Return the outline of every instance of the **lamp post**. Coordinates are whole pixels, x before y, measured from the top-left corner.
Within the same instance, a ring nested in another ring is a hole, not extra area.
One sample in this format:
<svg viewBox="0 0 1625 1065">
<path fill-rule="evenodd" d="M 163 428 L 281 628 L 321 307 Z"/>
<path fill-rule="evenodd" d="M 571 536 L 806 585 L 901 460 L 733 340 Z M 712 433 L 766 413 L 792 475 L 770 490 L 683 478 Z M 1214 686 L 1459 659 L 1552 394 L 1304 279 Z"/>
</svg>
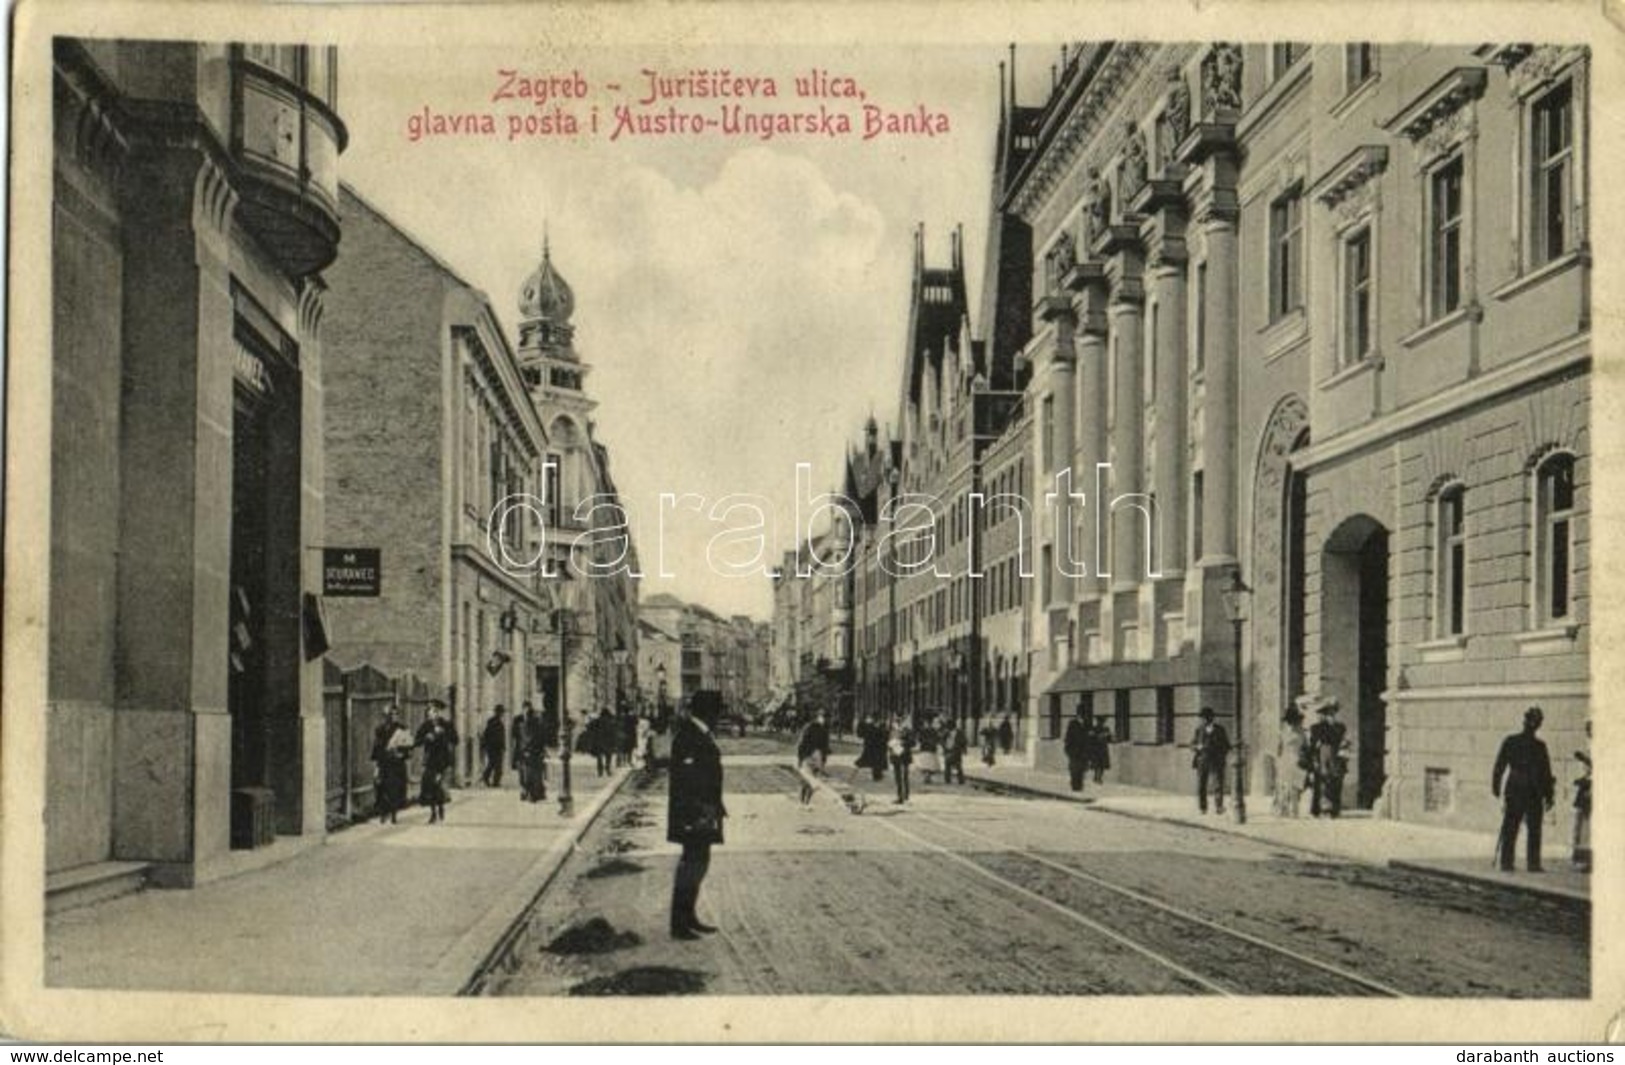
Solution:
<svg viewBox="0 0 1625 1065">
<path fill-rule="evenodd" d="M 558 706 L 561 732 L 559 813 L 561 817 L 571 817 L 573 813 L 573 800 L 571 774 L 571 759 L 573 747 L 573 719 L 569 712 L 568 697 L 568 646 L 573 627 L 573 612 L 565 602 L 570 580 L 568 566 L 559 569 L 559 605 L 553 612 L 554 624 L 559 637 L 559 667 Z"/>
<path fill-rule="evenodd" d="M 1244 693 L 1242 658 L 1242 630 L 1246 621 L 1251 590 L 1243 580 L 1238 566 L 1232 573 L 1230 586 L 1222 591 L 1225 609 L 1233 628 L 1234 681 L 1235 791 L 1233 805 L 1236 823 L 1246 823 L 1245 782 L 1244 704 Z"/>
</svg>

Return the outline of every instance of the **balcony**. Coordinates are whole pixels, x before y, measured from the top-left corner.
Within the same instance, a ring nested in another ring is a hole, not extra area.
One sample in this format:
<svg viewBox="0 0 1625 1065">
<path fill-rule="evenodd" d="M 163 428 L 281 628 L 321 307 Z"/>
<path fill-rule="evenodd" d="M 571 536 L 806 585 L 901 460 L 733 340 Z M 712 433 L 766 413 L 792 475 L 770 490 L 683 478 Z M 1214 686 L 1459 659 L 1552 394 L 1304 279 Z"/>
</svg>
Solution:
<svg viewBox="0 0 1625 1065">
<path fill-rule="evenodd" d="M 340 233 L 338 214 L 338 157 L 347 144 L 347 129 L 330 106 L 308 88 L 303 50 L 298 51 L 295 62 L 280 68 L 236 54 L 232 62 L 232 152 L 241 174 L 237 218 L 293 276 L 302 277 L 321 270 L 335 259 Z"/>
</svg>

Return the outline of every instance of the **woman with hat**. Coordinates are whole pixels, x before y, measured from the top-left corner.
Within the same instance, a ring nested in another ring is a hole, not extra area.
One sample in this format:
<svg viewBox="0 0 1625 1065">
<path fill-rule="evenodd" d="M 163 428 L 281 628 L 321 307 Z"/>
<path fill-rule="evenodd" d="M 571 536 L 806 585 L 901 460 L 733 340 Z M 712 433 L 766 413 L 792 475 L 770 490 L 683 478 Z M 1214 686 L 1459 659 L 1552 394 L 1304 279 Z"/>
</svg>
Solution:
<svg viewBox="0 0 1625 1065">
<path fill-rule="evenodd" d="M 1275 813 L 1283 817 L 1298 818 L 1300 809 L 1301 797 L 1307 785 L 1311 761 L 1308 736 L 1304 724 L 1304 712 L 1301 707 L 1304 700 L 1300 698 L 1296 703 L 1288 705 L 1283 715 L 1278 746 L 1275 803 Z"/>
</svg>

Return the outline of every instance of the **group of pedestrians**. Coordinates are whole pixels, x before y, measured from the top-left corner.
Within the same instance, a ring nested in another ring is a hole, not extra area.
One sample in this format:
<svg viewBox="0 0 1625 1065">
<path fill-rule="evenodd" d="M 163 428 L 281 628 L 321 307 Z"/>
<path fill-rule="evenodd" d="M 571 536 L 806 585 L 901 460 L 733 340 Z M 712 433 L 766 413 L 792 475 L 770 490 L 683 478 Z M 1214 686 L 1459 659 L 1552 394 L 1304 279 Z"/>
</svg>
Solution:
<svg viewBox="0 0 1625 1065">
<path fill-rule="evenodd" d="M 1091 775 L 1097 785 L 1103 782 L 1103 774 L 1110 766 L 1111 731 L 1098 716 L 1089 714 L 1081 704 L 1077 709 L 1073 720 L 1069 722 L 1063 738 L 1063 748 L 1068 766 L 1070 788 L 1074 792 L 1083 792 L 1086 778 Z"/>
<path fill-rule="evenodd" d="M 449 797 L 446 778 L 454 765 L 458 736 L 445 701 L 431 700 L 425 720 L 413 734 L 402 721 L 398 706 L 391 704 L 385 709 L 383 720 L 374 731 L 371 758 L 375 765 L 375 809 L 381 823 L 398 823 L 398 812 L 407 805 L 410 758 L 420 750 L 424 753 L 418 802 L 430 811 L 430 823 L 443 822 Z"/>
<path fill-rule="evenodd" d="M 1307 791 L 1311 796 L 1310 816 L 1336 818 L 1341 815 L 1344 785 L 1348 769 L 1349 740 L 1346 726 L 1338 719 L 1339 705 L 1335 699 L 1313 695 L 1301 697 L 1284 712 L 1278 749 L 1276 789 L 1272 804 L 1273 812 L 1283 817 L 1296 818 L 1300 816 L 1302 796 Z M 1313 712 L 1318 720 L 1311 726 L 1305 727 L 1306 712 Z"/>
<path fill-rule="evenodd" d="M 964 761 L 969 749 L 969 737 L 962 723 L 952 715 L 923 715 L 917 727 L 913 716 L 898 713 L 886 721 L 875 715 L 859 723 L 857 733 L 861 746 L 854 773 L 867 769 L 875 782 L 883 780 L 889 768 L 896 788 L 895 804 L 907 803 L 912 795 L 911 772 L 918 769 L 927 785 L 940 773 L 945 783 L 965 784 Z"/>
</svg>

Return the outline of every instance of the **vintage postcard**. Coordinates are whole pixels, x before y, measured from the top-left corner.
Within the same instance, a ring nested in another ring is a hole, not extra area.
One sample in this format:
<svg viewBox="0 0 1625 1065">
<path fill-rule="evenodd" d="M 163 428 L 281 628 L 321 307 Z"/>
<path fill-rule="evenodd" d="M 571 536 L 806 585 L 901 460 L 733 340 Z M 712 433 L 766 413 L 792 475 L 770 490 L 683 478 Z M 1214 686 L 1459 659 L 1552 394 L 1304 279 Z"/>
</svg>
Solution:
<svg viewBox="0 0 1625 1065">
<path fill-rule="evenodd" d="M 148 1040 L 840 1040 L 1594 1042 L 1619 1034 L 1621 724 L 1594 697 L 1620 682 L 1610 483 L 1618 465 L 1619 164 L 1624 12 L 1617 4 L 188 4 L 24 3 L 14 15 L 4 593 L 4 1029 L 25 1038 Z"/>
</svg>

